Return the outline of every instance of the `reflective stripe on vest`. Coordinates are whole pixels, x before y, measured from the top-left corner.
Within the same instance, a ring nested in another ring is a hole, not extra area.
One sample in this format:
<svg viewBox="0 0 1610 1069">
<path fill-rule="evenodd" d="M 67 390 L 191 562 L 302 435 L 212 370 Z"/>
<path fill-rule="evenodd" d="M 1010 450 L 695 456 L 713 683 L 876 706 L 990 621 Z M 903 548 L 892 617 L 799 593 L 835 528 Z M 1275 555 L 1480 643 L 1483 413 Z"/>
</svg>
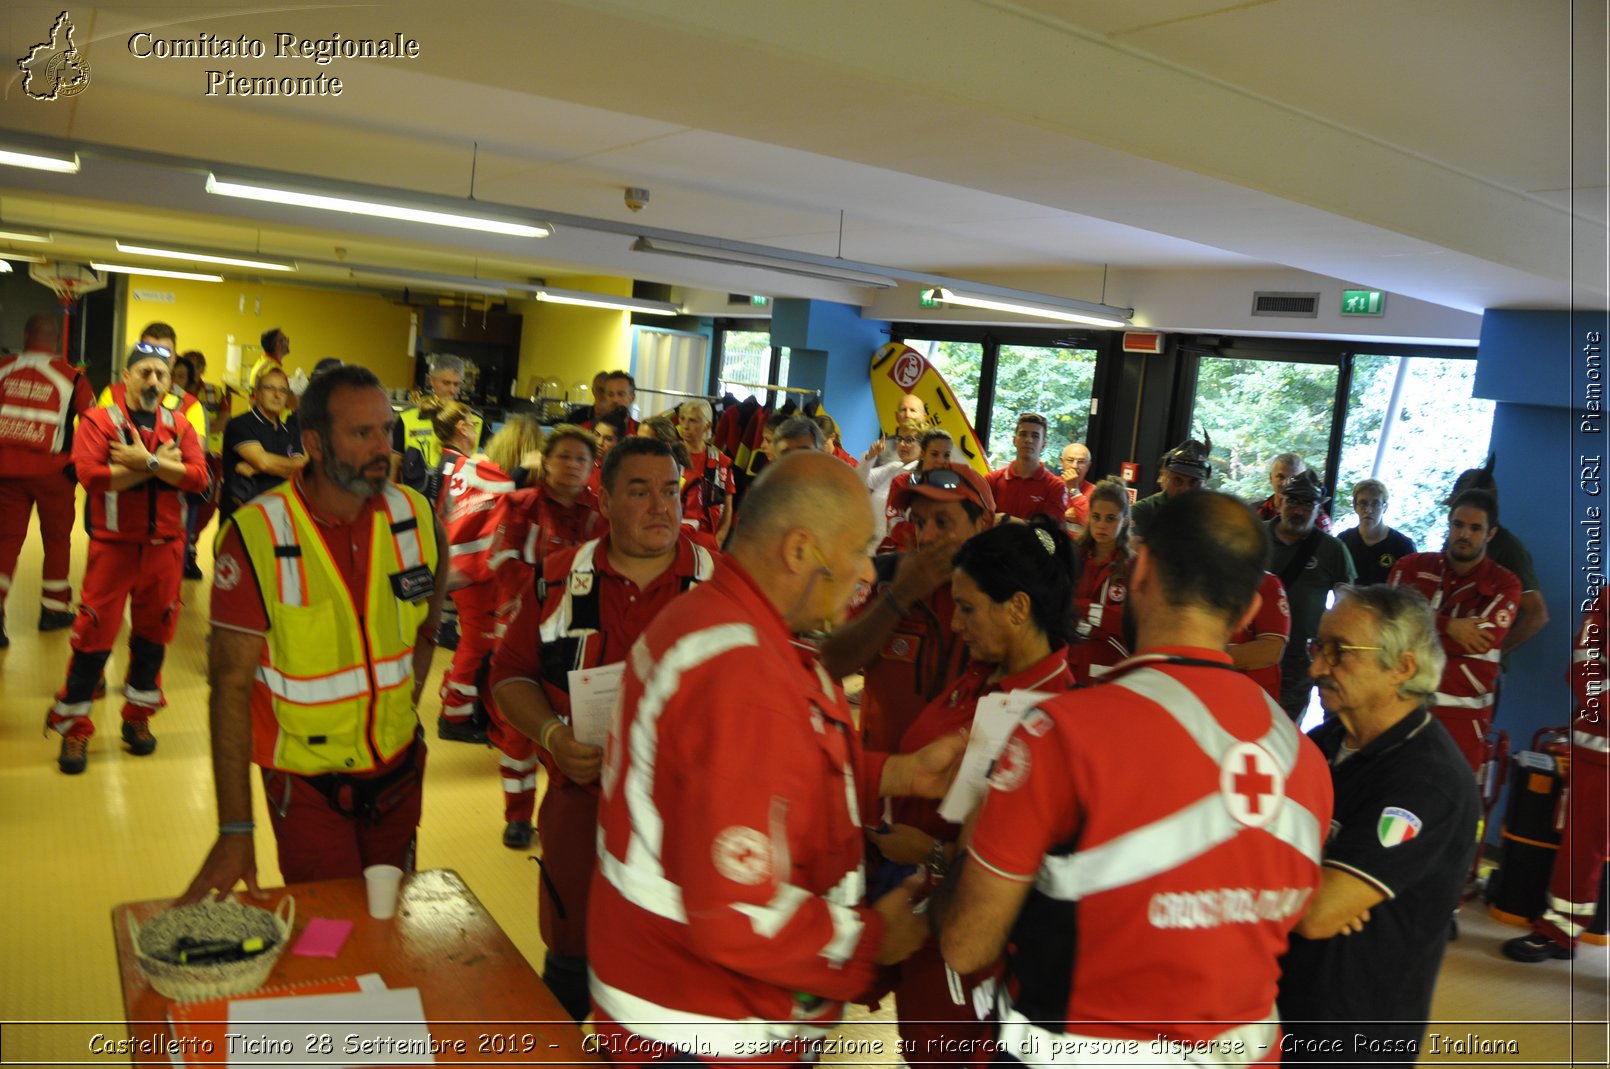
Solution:
<svg viewBox="0 0 1610 1069">
<path fill-rule="evenodd" d="M 103 496 L 103 507 L 104 515 L 102 529 L 111 532 L 120 531 L 119 520 L 118 500 L 121 494 L 128 491 L 107 491 Z M 107 409 L 112 423 L 120 439 L 132 433 L 131 425 L 125 415 L 122 405 L 115 403 Z M 159 405 L 156 424 L 173 429 L 177 428 L 172 411 Z M 152 501 L 149 522 L 154 526 L 156 502 Z"/>
<path fill-rule="evenodd" d="M 253 567 L 269 617 L 266 649 L 255 676 L 254 716 L 272 715 L 273 723 L 259 719 L 254 730 L 254 763 L 304 775 L 365 771 L 395 759 L 412 742 L 418 721 L 412 702 L 413 644 L 429 612 L 429 598 L 407 603 L 394 595 L 390 576 L 423 565 L 435 570 L 439 555 L 429 505 L 415 492 L 387 484 L 381 506 L 372 512 L 368 587 L 357 604 L 293 484 L 283 483 L 239 509 L 234 520 Z M 430 535 L 421 534 L 421 523 L 429 524 Z"/>
<path fill-rule="evenodd" d="M 53 366 L 51 358 L 40 353 L 26 353 L 18 356 L 0 371 L 0 383 L 17 372 L 31 371 L 49 382 L 56 395 L 56 406 L 51 409 L 41 408 L 18 404 L 0 404 L 0 418 L 17 419 L 43 424 L 49 428 L 50 440 L 49 452 L 58 454 L 63 451 L 66 439 L 68 415 L 73 399 L 73 383 Z M 7 390 L 0 384 L 0 398 L 6 396 Z M 46 433 L 42 428 L 41 435 Z"/>
</svg>

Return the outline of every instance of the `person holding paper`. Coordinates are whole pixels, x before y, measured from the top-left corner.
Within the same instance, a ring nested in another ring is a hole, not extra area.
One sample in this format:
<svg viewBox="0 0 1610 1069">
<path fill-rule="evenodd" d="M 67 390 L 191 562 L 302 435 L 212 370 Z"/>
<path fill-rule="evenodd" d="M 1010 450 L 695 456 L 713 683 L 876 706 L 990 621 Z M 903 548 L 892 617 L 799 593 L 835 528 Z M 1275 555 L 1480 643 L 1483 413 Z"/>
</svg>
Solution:
<svg viewBox="0 0 1610 1069">
<path fill-rule="evenodd" d="M 961 974 L 988 966 L 1011 945 L 996 1001 L 1001 1062 L 1104 1064 L 1278 1064 L 1281 1054 L 1275 1002 L 1281 953 L 1320 880 L 1321 852 L 1333 805 L 1325 758 L 1257 684 L 1235 669 L 1223 647 L 1249 614 L 1270 550 L 1252 510 L 1232 496 L 1195 490 L 1161 502 L 1134 561 L 1128 593 L 1137 625 L 1137 652 L 1094 685 L 1043 701 L 1020 720 L 994 767 L 965 849 L 928 906 L 946 963 Z"/>
<path fill-rule="evenodd" d="M 946 692 L 928 705 L 901 738 L 901 753 L 913 753 L 932 741 L 963 730 L 985 735 L 984 726 L 975 727 L 975 714 L 984 715 L 980 700 L 1000 709 L 1007 732 L 1016 712 L 1026 711 L 1033 698 L 1064 692 L 1075 685 L 1066 654 L 1076 562 L 1074 548 L 1058 522 L 1038 515 L 1028 523 L 997 526 L 964 542 L 956 556 L 951 588 L 956 608 L 951 626 L 968 647 L 972 665 Z M 981 1022 L 969 995 L 981 975 L 964 977 L 963 1004 L 954 1002 L 939 949 L 929 943 L 898 966 L 894 990 L 907 1060 L 914 1064 L 934 1062 L 978 1063 L 994 1025 Z M 891 803 L 891 826 L 868 833 L 885 862 L 873 875 L 874 886 L 888 886 L 920 866 L 937 881 L 955 856 L 961 825 L 945 815 L 945 808 L 926 798 L 898 798 Z M 982 787 L 987 765 L 979 769 L 975 790 Z M 964 787 L 965 765 L 951 794 Z"/>
<path fill-rule="evenodd" d="M 913 910 L 913 886 L 903 885 L 865 906 L 864 826 L 877 820 L 880 796 L 944 794 L 964 745 L 954 734 L 909 755 L 864 754 L 842 691 L 792 636 L 841 622 L 853 592 L 872 575 L 866 551 L 875 526 L 870 502 L 854 471 L 829 454 L 799 450 L 771 462 L 753 484 L 713 577 L 658 615 L 629 652 L 619 711 L 610 729 L 600 781 L 598 866 L 590 888 L 587 952 L 597 1033 L 604 1050 L 619 1062 L 752 1060 L 772 1065 L 813 1061 L 819 1041 L 841 1019 L 843 1003 L 867 993 L 879 967 L 908 957 L 926 939 L 926 922 Z"/>
<path fill-rule="evenodd" d="M 525 599 L 493 658 L 490 678 L 495 742 L 506 751 L 515 740 L 536 750 L 549 774 L 538 817 L 545 875 L 539 891 L 539 920 L 546 953 L 543 980 L 577 1021 L 588 1014 L 586 935 L 588 886 L 594 869 L 601 749 L 623 661 L 643 630 L 674 597 L 713 574 L 714 555 L 694 541 L 696 534 L 680 523 L 680 469 L 671 447 L 657 438 L 624 437 L 606 456 L 601 472 L 601 507 L 610 527 L 603 537 L 548 556 L 536 595 Z M 524 791 L 524 812 L 506 810 L 505 846 L 530 846 L 534 764 L 511 769 L 505 757 L 504 784 Z"/>
</svg>

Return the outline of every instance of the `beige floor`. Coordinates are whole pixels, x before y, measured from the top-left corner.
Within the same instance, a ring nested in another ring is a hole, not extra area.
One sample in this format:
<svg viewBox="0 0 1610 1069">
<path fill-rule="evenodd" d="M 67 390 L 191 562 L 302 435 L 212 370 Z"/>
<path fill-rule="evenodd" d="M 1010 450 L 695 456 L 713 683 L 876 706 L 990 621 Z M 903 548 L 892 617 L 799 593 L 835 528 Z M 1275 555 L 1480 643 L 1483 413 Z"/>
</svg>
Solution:
<svg viewBox="0 0 1610 1069">
<path fill-rule="evenodd" d="M 56 740 L 40 735 L 44 711 L 66 668 L 67 634 L 36 635 L 39 544 L 31 532 L 9 601 L 10 649 L 0 654 L 0 852 L 7 861 L 0 938 L 0 1064 L 100 1065 L 119 1060 L 88 1053 L 88 1037 L 99 1030 L 119 1036 L 124 1018 L 108 916 L 115 903 L 175 895 L 188 883 L 212 839 L 214 817 L 205 720 L 206 585 L 187 582 L 185 612 L 163 676 L 170 705 L 153 724 L 161 745 L 149 758 L 131 758 L 118 743 L 116 704 L 101 702 L 94 713 L 102 730 L 91 745 L 89 770 L 79 777 L 65 777 L 55 769 Z M 1515 932 L 1467 909 L 1463 937 L 1451 947 L 1436 1001 L 1437 1031 L 1448 1036 L 1515 1039 L 1520 1053 L 1426 1058 L 1451 1064 L 1606 1065 L 1607 961 L 1605 948 L 1588 947 L 1576 962 L 1521 967 L 1499 957 L 1497 943 Z M 540 965 L 541 947 L 534 918 L 538 868 L 527 856 L 500 846 L 501 799 L 491 750 L 433 741 L 419 854 L 420 867 L 458 869 L 529 960 Z M 874 1018 L 857 1013 L 845 1033 L 864 1049 L 878 1043 L 884 1053 L 828 1059 L 843 1064 L 897 1064 L 892 1014 L 888 1009 Z M 259 836 L 261 878 L 269 885 L 280 883 L 268 835 Z M 81 535 L 74 548 L 75 583 L 84 561 Z M 107 672 L 114 682 L 122 677 L 121 650 Z M 427 692 L 432 692 L 447 657 L 442 654 Z"/>
</svg>

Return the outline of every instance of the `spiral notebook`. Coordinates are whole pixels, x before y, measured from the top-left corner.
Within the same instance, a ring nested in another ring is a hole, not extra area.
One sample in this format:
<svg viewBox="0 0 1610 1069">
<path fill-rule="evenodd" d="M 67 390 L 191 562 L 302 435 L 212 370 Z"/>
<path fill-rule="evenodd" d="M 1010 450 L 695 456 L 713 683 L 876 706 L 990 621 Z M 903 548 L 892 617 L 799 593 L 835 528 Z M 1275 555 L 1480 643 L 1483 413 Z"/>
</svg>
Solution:
<svg viewBox="0 0 1610 1069">
<path fill-rule="evenodd" d="M 220 1067 L 229 1065 L 230 1055 L 226 1038 L 230 1017 L 230 1004 L 241 1001 L 356 992 L 384 987 L 377 974 L 370 974 L 360 978 L 346 976 L 286 983 L 260 988 L 251 992 L 231 997 L 173 1004 L 168 1014 L 174 1045 L 169 1055 L 174 1065 Z"/>
</svg>

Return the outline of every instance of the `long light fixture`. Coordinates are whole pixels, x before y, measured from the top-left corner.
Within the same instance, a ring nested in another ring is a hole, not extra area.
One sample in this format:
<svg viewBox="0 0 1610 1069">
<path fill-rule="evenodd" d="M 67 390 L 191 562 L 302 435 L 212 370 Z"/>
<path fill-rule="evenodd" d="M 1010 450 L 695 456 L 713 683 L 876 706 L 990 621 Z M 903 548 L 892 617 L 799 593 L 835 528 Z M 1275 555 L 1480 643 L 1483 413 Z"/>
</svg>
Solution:
<svg viewBox="0 0 1610 1069">
<path fill-rule="evenodd" d="M 41 263 L 46 262 L 47 257 L 37 254 L 5 250 L 0 252 L 0 256 L 7 260 L 32 263 Z"/>
<path fill-rule="evenodd" d="M 0 147 L 0 165 L 6 165 L 60 173 L 75 174 L 79 172 L 80 166 L 79 159 L 76 153 L 59 153 L 37 148 L 21 149 Z"/>
<path fill-rule="evenodd" d="M 122 265 L 99 262 L 93 262 L 89 265 L 92 269 L 107 272 L 218 283 L 224 281 L 221 275 L 160 269 L 143 266 Z"/>
<path fill-rule="evenodd" d="M 545 302 L 656 315 L 672 316 L 681 314 L 682 308 L 669 302 L 665 302 L 554 288 L 545 286 L 534 289 L 533 295 L 536 300 Z"/>
<path fill-rule="evenodd" d="M 758 268 L 792 275 L 879 289 L 893 288 L 899 284 L 893 277 L 818 262 L 808 258 L 795 259 L 728 248 L 721 246 L 672 241 L 659 238 L 639 237 L 631 247 L 633 251 L 668 255 L 728 265 Z"/>
<path fill-rule="evenodd" d="M 44 229 L 0 223 L 0 240 L 20 241 L 35 243 L 52 243 L 54 239 L 53 232 Z"/>
<path fill-rule="evenodd" d="M 957 292 L 946 288 L 936 288 L 923 291 L 923 298 L 937 303 L 1013 313 L 1061 321 L 1108 327 L 1122 327 L 1130 325 L 1127 320 L 1064 307 L 1047 298 L 1045 303 Z"/>
<path fill-rule="evenodd" d="M 117 240 L 115 244 L 118 251 L 131 254 L 264 270 L 291 272 L 297 269 L 293 262 L 232 256 L 171 248 L 158 248 Z M 0 238 L 5 236 L 4 228 L 0 228 Z"/>
<path fill-rule="evenodd" d="M 210 173 L 206 185 L 206 192 L 244 199 L 325 210 L 521 237 L 539 238 L 548 236 L 553 230 L 550 226 L 387 203 L 270 186 L 254 182 L 222 178 Z"/>
</svg>

